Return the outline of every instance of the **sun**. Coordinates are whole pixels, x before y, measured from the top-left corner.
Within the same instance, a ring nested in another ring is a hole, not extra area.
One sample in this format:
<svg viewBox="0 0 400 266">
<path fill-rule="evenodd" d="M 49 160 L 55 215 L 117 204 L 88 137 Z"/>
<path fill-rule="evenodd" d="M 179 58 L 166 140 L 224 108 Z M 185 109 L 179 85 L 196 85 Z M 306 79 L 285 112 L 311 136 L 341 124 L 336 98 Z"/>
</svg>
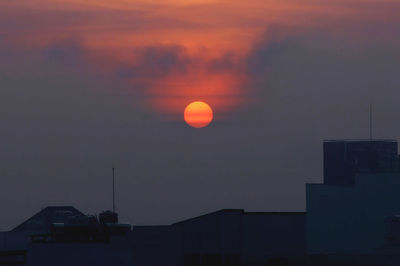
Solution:
<svg viewBox="0 0 400 266">
<path fill-rule="evenodd" d="M 196 128 L 201 128 L 205 127 L 209 125 L 213 119 L 213 113 L 212 109 L 207 103 L 200 101 L 195 101 L 186 106 L 186 107 L 184 111 L 184 119 L 189 126 Z"/>
</svg>

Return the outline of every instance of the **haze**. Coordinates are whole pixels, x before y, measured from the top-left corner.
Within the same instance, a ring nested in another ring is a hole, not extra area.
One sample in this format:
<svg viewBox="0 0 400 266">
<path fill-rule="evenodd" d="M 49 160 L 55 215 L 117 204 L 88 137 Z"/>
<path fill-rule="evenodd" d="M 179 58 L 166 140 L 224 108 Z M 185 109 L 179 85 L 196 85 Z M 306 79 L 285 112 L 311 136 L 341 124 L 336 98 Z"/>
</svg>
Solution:
<svg viewBox="0 0 400 266">
<path fill-rule="evenodd" d="M 378 0 L 290 1 L 240 0 L 190 1 L 54 1 L 39 0 L 35 1 L 1 1 L 0 6 L 0 206 L 2 212 L 0 230 L 10 229 L 43 207 L 50 205 L 73 205 L 90 214 L 111 208 L 111 168 L 116 167 L 117 192 L 116 203 L 121 220 L 134 224 L 165 224 L 223 208 L 243 208 L 250 211 L 299 211 L 305 208 L 304 182 L 321 182 L 322 139 L 365 138 L 369 136 L 369 104 L 374 105 L 374 137 L 398 139 L 400 132 L 400 91 L 400 33 L 399 2 Z M 214 121 L 207 128 L 196 130 L 188 127 L 182 119 L 183 108 L 189 103 L 197 100 L 205 101 L 214 108 Z"/>
</svg>

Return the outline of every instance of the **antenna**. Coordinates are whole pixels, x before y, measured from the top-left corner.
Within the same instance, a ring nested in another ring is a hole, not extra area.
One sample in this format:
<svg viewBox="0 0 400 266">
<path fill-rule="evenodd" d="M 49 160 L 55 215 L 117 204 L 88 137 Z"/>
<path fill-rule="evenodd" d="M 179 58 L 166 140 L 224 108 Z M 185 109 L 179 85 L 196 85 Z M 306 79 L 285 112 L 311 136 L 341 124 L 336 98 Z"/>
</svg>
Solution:
<svg viewBox="0 0 400 266">
<path fill-rule="evenodd" d="M 372 131 L 372 114 L 373 108 L 371 103 L 370 105 L 370 113 L 369 111 L 370 115 L 370 141 L 372 141 L 372 136 L 373 138 Z"/>
<path fill-rule="evenodd" d="M 112 182 L 113 202 L 113 213 L 115 213 L 115 169 L 113 166 L 112 171 L 112 179 L 113 177 Z"/>
</svg>

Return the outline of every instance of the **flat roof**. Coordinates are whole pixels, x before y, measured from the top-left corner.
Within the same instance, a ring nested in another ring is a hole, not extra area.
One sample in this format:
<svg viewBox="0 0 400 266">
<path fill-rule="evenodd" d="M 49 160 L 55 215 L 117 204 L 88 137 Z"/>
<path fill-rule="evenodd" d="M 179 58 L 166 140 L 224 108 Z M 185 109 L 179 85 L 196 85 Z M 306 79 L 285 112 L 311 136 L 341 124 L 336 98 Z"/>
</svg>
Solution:
<svg viewBox="0 0 400 266">
<path fill-rule="evenodd" d="M 265 215 L 305 215 L 307 212 L 302 211 L 304 212 L 298 211 L 300 212 L 244 212 L 244 214 L 249 215 L 258 215 L 260 214 Z"/>
<path fill-rule="evenodd" d="M 342 139 L 338 140 L 325 140 L 322 142 L 397 142 L 397 140 L 391 139 Z"/>
<path fill-rule="evenodd" d="M 242 209 L 223 209 L 216 211 L 198 216 L 184 220 L 174 223 L 172 224 L 174 225 L 181 224 L 187 222 L 193 221 L 207 216 L 212 215 L 219 213 L 238 213 L 246 215 L 304 215 L 307 213 L 305 212 L 246 212 Z"/>
</svg>

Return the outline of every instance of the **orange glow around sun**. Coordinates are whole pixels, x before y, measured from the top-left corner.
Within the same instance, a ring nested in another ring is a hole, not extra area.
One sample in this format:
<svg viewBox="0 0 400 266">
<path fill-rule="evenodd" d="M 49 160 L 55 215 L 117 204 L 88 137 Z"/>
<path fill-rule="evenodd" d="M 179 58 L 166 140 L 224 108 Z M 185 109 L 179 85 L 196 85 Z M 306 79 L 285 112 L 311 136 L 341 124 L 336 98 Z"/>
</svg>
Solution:
<svg viewBox="0 0 400 266">
<path fill-rule="evenodd" d="M 209 125 L 213 119 L 213 112 L 211 108 L 207 103 L 200 101 L 195 101 L 186 106 L 185 110 L 184 111 L 184 119 L 189 126 L 196 128 L 201 128 L 205 127 Z"/>
<path fill-rule="evenodd" d="M 327 36 L 318 34 L 322 30 L 362 40 L 371 38 L 368 29 L 355 35 L 352 27 L 349 32 L 342 31 L 342 24 L 363 25 L 367 22 L 398 21 L 398 15 L 392 5 L 397 0 L 348 0 L 351 4 L 343 5 L 343 0 L 320 1 L 314 0 L 293 1 L 285 0 L 145 0 L 37 0 L 33 1 L 0 1 L 0 31 L 5 38 L 0 38 L 0 46 L 11 47 L 14 54 L 28 53 L 50 67 L 68 67 L 77 65 L 92 75 L 116 84 L 115 92 L 131 97 L 133 105 L 156 113 L 164 119 L 181 120 L 182 110 L 190 102 L 201 99 L 211 105 L 215 114 L 210 120 L 224 120 L 256 101 L 257 83 L 249 69 L 253 54 L 262 45 L 279 41 L 315 33 L 319 36 L 322 44 Z M 71 64 L 63 62 L 66 57 L 71 57 Z M 319 38 L 314 45 L 319 45 Z M 378 12 L 376 6 L 381 6 Z"/>
</svg>

